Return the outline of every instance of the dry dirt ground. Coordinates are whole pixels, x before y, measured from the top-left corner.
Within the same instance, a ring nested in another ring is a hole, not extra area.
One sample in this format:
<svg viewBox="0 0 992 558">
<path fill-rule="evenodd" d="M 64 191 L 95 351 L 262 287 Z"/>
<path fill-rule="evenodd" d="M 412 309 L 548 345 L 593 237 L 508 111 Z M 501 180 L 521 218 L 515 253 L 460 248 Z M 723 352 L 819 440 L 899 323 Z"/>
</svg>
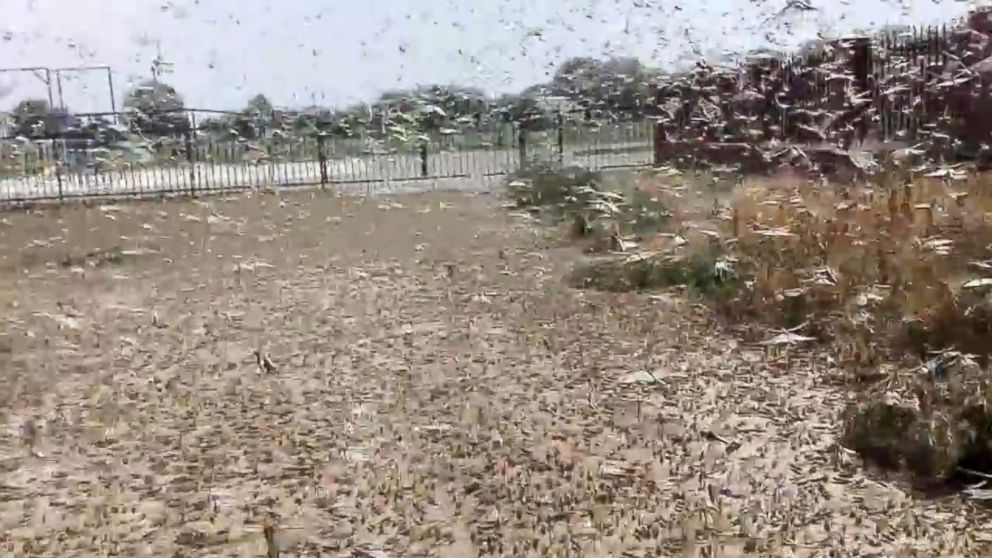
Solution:
<svg viewBox="0 0 992 558">
<path fill-rule="evenodd" d="M 555 245 L 551 233 L 503 210 L 495 196 L 437 193 L 365 200 L 306 194 L 142 203 L 0 214 L 0 556 L 266 556 L 263 522 L 278 523 L 274 543 L 283 556 L 982 556 L 992 535 L 977 527 L 986 517 L 954 497 L 924 500 L 871 473 L 835 443 L 836 417 L 846 398 L 823 354 L 773 355 L 733 340 L 679 293 L 620 296 L 566 289 L 561 280 L 575 249 Z M 258 347 L 278 369 L 260 372 L 251 352 Z"/>
</svg>

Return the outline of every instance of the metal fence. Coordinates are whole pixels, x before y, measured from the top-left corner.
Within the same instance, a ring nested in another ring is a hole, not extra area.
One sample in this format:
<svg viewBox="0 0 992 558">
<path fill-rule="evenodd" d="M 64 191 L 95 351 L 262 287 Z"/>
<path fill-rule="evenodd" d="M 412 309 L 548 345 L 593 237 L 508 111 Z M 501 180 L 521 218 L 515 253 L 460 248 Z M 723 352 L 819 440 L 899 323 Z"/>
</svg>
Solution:
<svg viewBox="0 0 992 558">
<path fill-rule="evenodd" d="M 263 187 L 336 187 L 356 184 L 364 192 L 388 191 L 394 186 L 415 187 L 419 181 L 424 189 L 439 181 L 461 180 L 469 188 L 472 182 L 512 173 L 533 160 L 603 169 L 645 166 L 652 163 L 652 123 L 645 121 L 597 127 L 563 123 L 553 130 L 539 132 L 516 130 L 500 145 L 489 144 L 458 146 L 450 136 L 404 145 L 339 138 L 321 133 L 270 138 L 263 142 L 238 139 L 221 140 L 190 130 L 180 137 L 161 137 L 136 147 L 129 142 L 99 143 L 91 139 L 75 138 L 0 140 L 0 204 L 107 197 L 194 195 Z"/>
<path fill-rule="evenodd" d="M 977 62 L 954 31 L 945 25 L 916 27 L 897 32 L 884 32 L 870 38 L 864 37 L 839 40 L 825 45 L 824 51 L 789 59 L 781 69 L 781 77 L 787 87 L 788 103 L 796 109 L 838 112 L 851 109 L 852 97 L 859 97 L 869 102 L 858 107 L 862 113 L 871 110 L 877 117 L 871 122 L 865 122 L 880 140 L 916 140 L 921 133 L 943 116 L 950 116 L 954 108 L 968 110 L 968 107 L 951 107 L 947 96 L 966 91 L 970 98 L 981 89 L 979 75 L 955 84 L 955 91 L 949 91 L 949 84 L 940 85 L 955 77 L 947 63 L 963 57 L 962 68 Z M 789 110 L 785 109 L 784 133 L 795 132 L 795 126 L 790 126 Z"/>
<path fill-rule="evenodd" d="M 786 59 L 767 58 L 750 63 L 738 72 L 703 72 L 659 92 L 658 106 L 665 106 L 671 122 L 666 131 L 673 137 L 717 141 L 756 142 L 775 140 L 801 144 L 828 142 L 850 146 L 870 140 L 883 144 L 893 141 L 908 143 L 929 140 L 958 140 L 965 152 L 992 140 L 992 106 L 987 77 L 992 75 L 992 66 L 985 58 L 991 54 L 986 34 L 974 30 L 977 21 L 969 20 L 969 27 L 925 26 L 873 36 L 846 38 L 824 43 L 807 54 Z"/>
</svg>

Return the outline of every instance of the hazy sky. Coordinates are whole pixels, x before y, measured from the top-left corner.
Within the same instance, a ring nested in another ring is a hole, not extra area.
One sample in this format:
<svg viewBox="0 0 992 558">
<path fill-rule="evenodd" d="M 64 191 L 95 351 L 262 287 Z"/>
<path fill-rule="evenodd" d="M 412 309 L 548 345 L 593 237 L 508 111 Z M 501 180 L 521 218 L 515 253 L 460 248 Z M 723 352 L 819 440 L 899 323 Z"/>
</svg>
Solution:
<svg viewBox="0 0 992 558">
<path fill-rule="evenodd" d="M 175 64 L 174 73 L 166 78 L 185 96 L 187 106 L 202 108 L 240 108 L 254 93 L 266 93 L 276 105 L 340 105 L 372 98 L 383 90 L 429 83 L 454 83 L 477 86 L 488 92 L 514 91 L 545 79 L 562 60 L 575 56 L 632 55 L 655 67 L 690 62 L 702 54 L 712 59 L 725 49 L 737 52 L 768 45 L 769 38 L 789 48 L 821 32 L 830 35 L 891 24 L 940 22 L 966 13 L 969 3 L 950 0 L 803 0 L 819 10 L 767 19 L 785 6 L 788 0 L 466 0 L 4 0 L 0 29 L 0 57 L 3 67 L 107 64 L 113 68 L 119 103 L 129 83 L 149 75 L 158 42 L 165 58 Z M 75 111 L 99 111 L 111 108 L 105 75 L 89 72 L 64 83 L 64 102 Z M 25 96 L 47 96 L 44 83 L 27 73 L 0 73 L 0 110 L 7 110 Z"/>
</svg>

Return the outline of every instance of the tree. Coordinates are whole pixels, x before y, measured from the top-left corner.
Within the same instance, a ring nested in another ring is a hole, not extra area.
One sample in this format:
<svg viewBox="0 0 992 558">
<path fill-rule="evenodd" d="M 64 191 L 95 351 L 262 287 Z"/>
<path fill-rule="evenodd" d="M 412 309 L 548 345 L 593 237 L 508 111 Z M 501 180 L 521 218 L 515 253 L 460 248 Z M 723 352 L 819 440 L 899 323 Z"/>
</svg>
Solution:
<svg viewBox="0 0 992 558">
<path fill-rule="evenodd" d="M 52 108 L 46 100 L 34 98 L 20 101 L 11 114 L 11 120 L 12 130 L 14 134 L 31 138 L 53 137 L 57 136 L 72 138 L 87 137 L 88 130 L 84 130 L 78 118 L 63 108 Z"/>
<path fill-rule="evenodd" d="M 505 114 L 507 120 L 517 123 L 521 129 L 532 131 L 546 130 L 552 126 L 554 121 L 552 116 L 539 98 L 533 95 L 521 95 L 511 99 L 504 100 L 508 105 Z"/>
<path fill-rule="evenodd" d="M 573 102 L 588 109 L 594 108 L 625 112 L 635 115 L 643 113 L 653 95 L 652 82 L 657 80 L 657 75 L 651 70 L 643 66 L 640 61 L 632 57 L 616 57 L 603 61 L 588 57 L 577 57 L 566 60 L 558 69 L 548 88 L 551 94 L 569 99 Z"/>
<path fill-rule="evenodd" d="M 124 103 L 124 107 L 147 113 L 167 111 L 178 111 L 184 108 L 183 99 L 172 86 L 158 80 L 146 80 L 138 85 L 127 94 Z"/>
<path fill-rule="evenodd" d="M 257 94 L 248 101 L 245 112 L 252 115 L 269 117 L 273 111 L 273 105 L 264 94 Z"/>
<path fill-rule="evenodd" d="M 416 117 L 420 131 L 425 132 L 436 132 L 446 125 L 449 119 L 447 114 L 443 108 L 433 104 L 425 104 L 420 109 Z"/>
<path fill-rule="evenodd" d="M 608 60 L 602 64 L 602 71 L 606 73 L 619 76 L 638 77 L 645 73 L 644 67 L 638 59 L 631 57 L 616 57 Z"/>
<path fill-rule="evenodd" d="M 612 58 L 602 65 L 603 70 L 597 92 L 601 103 L 605 103 L 608 108 L 616 110 L 636 116 L 641 115 L 652 97 L 654 89 L 651 75 L 636 58 L 626 57 Z"/>
<path fill-rule="evenodd" d="M 189 130 L 189 122 L 184 110 L 183 100 L 174 87 L 158 80 L 148 80 L 141 83 L 129 92 L 125 97 L 124 106 L 128 111 L 127 120 L 130 127 L 146 134 L 158 136 L 179 135 Z"/>
<path fill-rule="evenodd" d="M 264 134 L 266 129 L 272 127 L 274 107 L 265 95 L 261 94 L 257 94 L 249 100 L 246 107 L 241 114 L 233 118 L 233 127 L 241 137 L 248 139 L 256 139 Z"/>
<path fill-rule="evenodd" d="M 263 122 L 262 117 L 257 117 L 250 114 L 230 115 L 230 128 L 236 132 L 239 137 L 250 140 L 256 140 L 262 135 L 267 117 Z"/>
<path fill-rule="evenodd" d="M 217 136 L 223 136 L 229 133 L 230 129 L 227 122 L 221 118 L 212 117 L 198 121 L 198 129 L 202 132 Z"/>
<path fill-rule="evenodd" d="M 603 69 L 603 65 L 599 60 L 589 57 L 576 57 L 566 60 L 557 70 L 553 79 L 553 84 L 558 85 L 569 85 L 577 83 L 590 78 L 594 79 L 602 73 Z"/>
<path fill-rule="evenodd" d="M 11 114 L 14 133 L 21 136 L 25 136 L 30 138 L 44 136 L 46 132 L 45 128 L 46 120 L 52 112 L 51 108 L 46 100 L 42 99 L 25 99 L 18 103 Z"/>
</svg>

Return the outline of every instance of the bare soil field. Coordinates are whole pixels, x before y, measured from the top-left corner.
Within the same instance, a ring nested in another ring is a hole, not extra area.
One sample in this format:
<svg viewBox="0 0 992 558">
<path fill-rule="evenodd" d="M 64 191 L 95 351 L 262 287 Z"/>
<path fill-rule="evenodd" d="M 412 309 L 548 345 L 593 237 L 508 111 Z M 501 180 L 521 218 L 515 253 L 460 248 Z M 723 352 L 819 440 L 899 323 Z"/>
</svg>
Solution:
<svg viewBox="0 0 992 558">
<path fill-rule="evenodd" d="M 986 513 L 953 496 L 925 498 L 865 468 L 859 459 L 836 443 L 838 417 L 848 397 L 824 353 L 771 353 L 722 333 L 702 307 L 674 291 L 645 294 L 610 294 L 568 289 L 562 279 L 578 252 L 522 216 L 506 213 L 496 196 L 436 193 L 365 199 L 300 193 L 51 209 L 0 216 L 0 556 L 370 556 L 986 556 L 991 538 Z M 255 349 L 272 361 L 272 371 L 256 365 Z"/>
</svg>

